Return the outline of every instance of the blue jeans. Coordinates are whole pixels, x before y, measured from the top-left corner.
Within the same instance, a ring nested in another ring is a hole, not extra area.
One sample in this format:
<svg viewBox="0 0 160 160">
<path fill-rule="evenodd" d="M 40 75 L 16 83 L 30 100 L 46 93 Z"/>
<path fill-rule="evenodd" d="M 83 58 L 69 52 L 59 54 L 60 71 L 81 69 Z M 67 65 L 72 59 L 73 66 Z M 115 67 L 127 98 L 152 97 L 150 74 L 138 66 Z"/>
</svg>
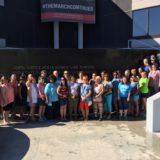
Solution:
<svg viewBox="0 0 160 160">
<path fill-rule="evenodd" d="M 112 112 L 112 94 L 108 94 L 110 95 L 106 95 L 103 97 L 104 103 L 104 108 L 105 112 Z"/>
<path fill-rule="evenodd" d="M 127 97 L 120 97 L 120 108 L 118 109 L 123 110 L 128 110 L 129 106 L 129 104 L 127 100 Z"/>
</svg>

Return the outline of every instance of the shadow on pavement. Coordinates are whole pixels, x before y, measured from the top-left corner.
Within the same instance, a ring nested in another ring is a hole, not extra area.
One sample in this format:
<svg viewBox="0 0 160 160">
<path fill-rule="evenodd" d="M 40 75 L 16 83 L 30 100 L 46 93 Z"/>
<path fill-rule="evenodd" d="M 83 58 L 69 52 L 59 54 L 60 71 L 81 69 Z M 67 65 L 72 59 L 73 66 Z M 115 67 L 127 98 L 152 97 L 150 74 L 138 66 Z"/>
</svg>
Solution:
<svg viewBox="0 0 160 160">
<path fill-rule="evenodd" d="M 37 122 L 30 122 L 26 123 L 26 122 L 19 123 L 15 123 L 10 126 L 13 126 L 15 128 L 23 129 L 34 128 L 43 128 L 52 126 L 56 125 L 57 126 L 62 126 L 67 125 L 65 123 L 54 120 L 50 120 L 50 121 L 41 122 L 35 121 Z"/>
<path fill-rule="evenodd" d="M 13 160 L 22 160 L 25 155 L 27 152 L 29 148 L 30 144 L 30 139 L 23 133 L 11 127 L 0 127 L 0 160 L 8 160 L 12 159 Z"/>
</svg>

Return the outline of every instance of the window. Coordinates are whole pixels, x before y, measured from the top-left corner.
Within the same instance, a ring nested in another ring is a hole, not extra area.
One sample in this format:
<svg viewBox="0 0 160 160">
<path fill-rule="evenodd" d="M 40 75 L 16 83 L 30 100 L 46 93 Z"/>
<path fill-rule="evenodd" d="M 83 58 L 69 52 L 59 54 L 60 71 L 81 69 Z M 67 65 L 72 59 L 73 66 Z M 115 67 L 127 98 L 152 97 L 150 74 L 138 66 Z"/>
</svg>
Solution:
<svg viewBox="0 0 160 160">
<path fill-rule="evenodd" d="M 0 6 L 4 6 L 4 0 L 0 0 Z"/>
<path fill-rule="evenodd" d="M 133 12 L 133 36 L 146 36 L 148 33 L 148 9 L 143 9 L 145 10 L 140 10 Z"/>
<path fill-rule="evenodd" d="M 153 36 L 156 35 L 160 35 L 160 7 L 156 7 L 154 8 L 150 8 L 149 11 L 149 35 Z"/>
</svg>

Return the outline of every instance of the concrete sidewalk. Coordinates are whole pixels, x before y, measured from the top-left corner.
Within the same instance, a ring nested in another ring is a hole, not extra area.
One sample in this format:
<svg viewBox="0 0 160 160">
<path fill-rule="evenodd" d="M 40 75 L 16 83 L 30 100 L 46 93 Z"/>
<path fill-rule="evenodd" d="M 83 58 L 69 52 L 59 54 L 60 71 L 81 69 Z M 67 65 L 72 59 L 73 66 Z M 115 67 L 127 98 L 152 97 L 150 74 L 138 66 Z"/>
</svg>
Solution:
<svg viewBox="0 0 160 160">
<path fill-rule="evenodd" d="M 68 122 L 64 123 L 60 122 L 53 122 L 52 121 L 48 122 L 31 124 L 15 124 L 11 127 L 8 128 L 4 127 L 0 127 L 0 149 L 0 160 L 18 160 L 22 159 L 27 160 L 107 160 L 105 159 L 112 160 L 156 160 L 160 159 L 160 134 L 154 135 L 150 134 L 145 131 L 145 121 L 106 121 L 98 122 L 100 121 L 76 122 Z"/>
</svg>

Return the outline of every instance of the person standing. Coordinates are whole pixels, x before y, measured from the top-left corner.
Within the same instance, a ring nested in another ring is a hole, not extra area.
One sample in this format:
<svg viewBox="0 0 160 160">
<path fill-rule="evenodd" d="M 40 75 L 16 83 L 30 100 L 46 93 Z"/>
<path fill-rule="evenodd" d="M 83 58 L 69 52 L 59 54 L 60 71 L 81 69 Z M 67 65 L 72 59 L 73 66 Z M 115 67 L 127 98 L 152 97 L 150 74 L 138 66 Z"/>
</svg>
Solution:
<svg viewBox="0 0 160 160">
<path fill-rule="evenodd" d="M 107 119 L 111 119 L 112 105 L 112 86 L 113 88 L 112 83 L 113 82 L 109 81 L 109 76 L 110 75 L 106 74 L 104 75 L 104 79 L 102 83 L 103 83 L 104 87 L 103 100 L 104 106 L 105 116 L 107 116 Z"/>
<path fill-rule="evenodd" d="M 13 106 L 15 96 L 14 95 L 14 89 L 10 83 L 9 82 L 9 78 L 4 76 L 0 79 L 2 80 L 1 91 L 1 105 L 3 108 L 3 123 L 4 125 L 8 125 L 9 123 L 9 114 Z"/>
<path fill-rule="evenodd" d="M 91 85 L 88 84 L 88 76 L 84 75 L 86 76 L 83 76 L 83 83 L 80 88 L 80 95 L 81 99 L 80 102 L 80 107 L 83 117 L 84 120 L 88 120 L 89 111 L 89 107 L 93 104 L 92 103 L 91 97 L 92 89 Z"/>
<path fill-rule="evenodd" d="M 149 79 L 147 77 L 147 73 L 146 72 L 142 72 L 141 75 L 141 79 L 140 77 L 139 84 L 140 96 L 142 107 L 142 109 L 145 115 L 146 112 L 146 104 L 149 92 Z"/>
<path fill-rule="evenodd" d="M 64 121 L 66 121 L 67 105 L 68 101 L 68 92 L 69 94 L 68 89 L 68 84 L 66 79 L 64 78 L 66 77 L 61 77 L 61 82 L 57 89 L 57 94 L 59 95 L 60 109 L 61 120 Z"/>
<path fill-rule="evenodd" d="M 113 72 L 112 86 L 113 88 L 112 89 L 112 93 L 113 97 L 112 98 L 114 110 L 117 114 L 119 112 L 119 108 L 118 97 L 118 86 L 121 80 L 120 79 L 117 72 Z"/>
<path fill-rule="evenodd" d="M 46 110 L 45 114 L 47 119 L 51 120 L 52 119 L 59 117 L 59 111 L 60 113 L 59 106 L 59 101 L 57 92 L 56 77 L 52 75 L 50 75 L 48 79 L 49 80 L 49 84 L 48 82 L 47 84 L 44 91 L 45 95 L 46 104 L 47 104 Z"/>
<path fill-rule="evenodd" d="M 127 119 L 128 110 L 129 106 L 130 96 L 131 87 L 129 83 L 127 81 L 127 77 L 124 76 L 122 79 L 122 81 L 123 82 L 119 83 L 118 88 L 118 98 L 120 101 L 120 108 L 119 113 L 120 111 L 120 117 L 118 118 L 122 119 L 123 117 L 123 111 L 124 113 L 124 119 Z"/>
<path fill-rule="evenodd" d="M 95 83 L 93 90 L 93 99 L 94 113 L 96 120 L 98 117 L 98 110 L 99 112 L 99 120 L 101 121 L 103 117 L 103 100 L 102 96 L 104 89 L 103 84 L 101 82 L 101 78 L 100 76 L 96 76 Z"/>
<path fill-rule="evenodd" d="M 46 103 L 44 91 L 45 87 L 46 86 L 44 77 L 39 77 L 37 86 L 38 90 L 38 98 L 39 112 L 39 120 L 40 122 L 45 120 L 46 119 L 45 116 Z"/>
<path fill-rule="evenodd" d="M 27 90 L 26 81 L 26 77 L 22 76 L 21 75 L 20 80 L 18 86 L 19 90 L 19 94 L 20 104 L 20 117 L 23 121 L 24 119 L 24 114 L 25 110 L 27 107 Z"/>
<path fill-rule="evenodd" d="M 76 121 L 77 119 L 77 110 L 79 99 L 79 85 L 76 81 L 76 78 L 73 76 L 71 76 L 71 81 L 69 85 L 69 112 L 70 120 L 72 120 L 73 114 L 74 111 L 74 115 Z"/>
<path fill-rule="evenodd" d="M 28 77 L 28 79 L 26 83 L 28 93 L 27 96 L 27 101 L 30 108 L 30 116 L 32 121 L 35 121 L 36 120 L 34 116 L 35 114 L 35 110 L 38 100 L 38 90 L 36 82 L 36 79 L 33 75 L 29 74 Z"/>
<path fill-rule="evenodd" d="M 139 86 L 139 83 L 138 83 L 136 78 L 133 74 L 130 79 L 131 91 L 131 113 L 133 116 L 135 111 L 136 112 L 135 115 L 137 118 L 139 115 L 139 97 L 140 99 L 139 94 L 139 88 L 138 90 Z"/>
<path fill-rule="evenodd" d="M 155 64 L 151 66 L 151 70 L 148 75 L 149 83 L 150 96 L 151 96 L 159 92 L 160 82 L 160 71 L 156 69 L 158 68 L 157 67 Z"/>
</svg>

